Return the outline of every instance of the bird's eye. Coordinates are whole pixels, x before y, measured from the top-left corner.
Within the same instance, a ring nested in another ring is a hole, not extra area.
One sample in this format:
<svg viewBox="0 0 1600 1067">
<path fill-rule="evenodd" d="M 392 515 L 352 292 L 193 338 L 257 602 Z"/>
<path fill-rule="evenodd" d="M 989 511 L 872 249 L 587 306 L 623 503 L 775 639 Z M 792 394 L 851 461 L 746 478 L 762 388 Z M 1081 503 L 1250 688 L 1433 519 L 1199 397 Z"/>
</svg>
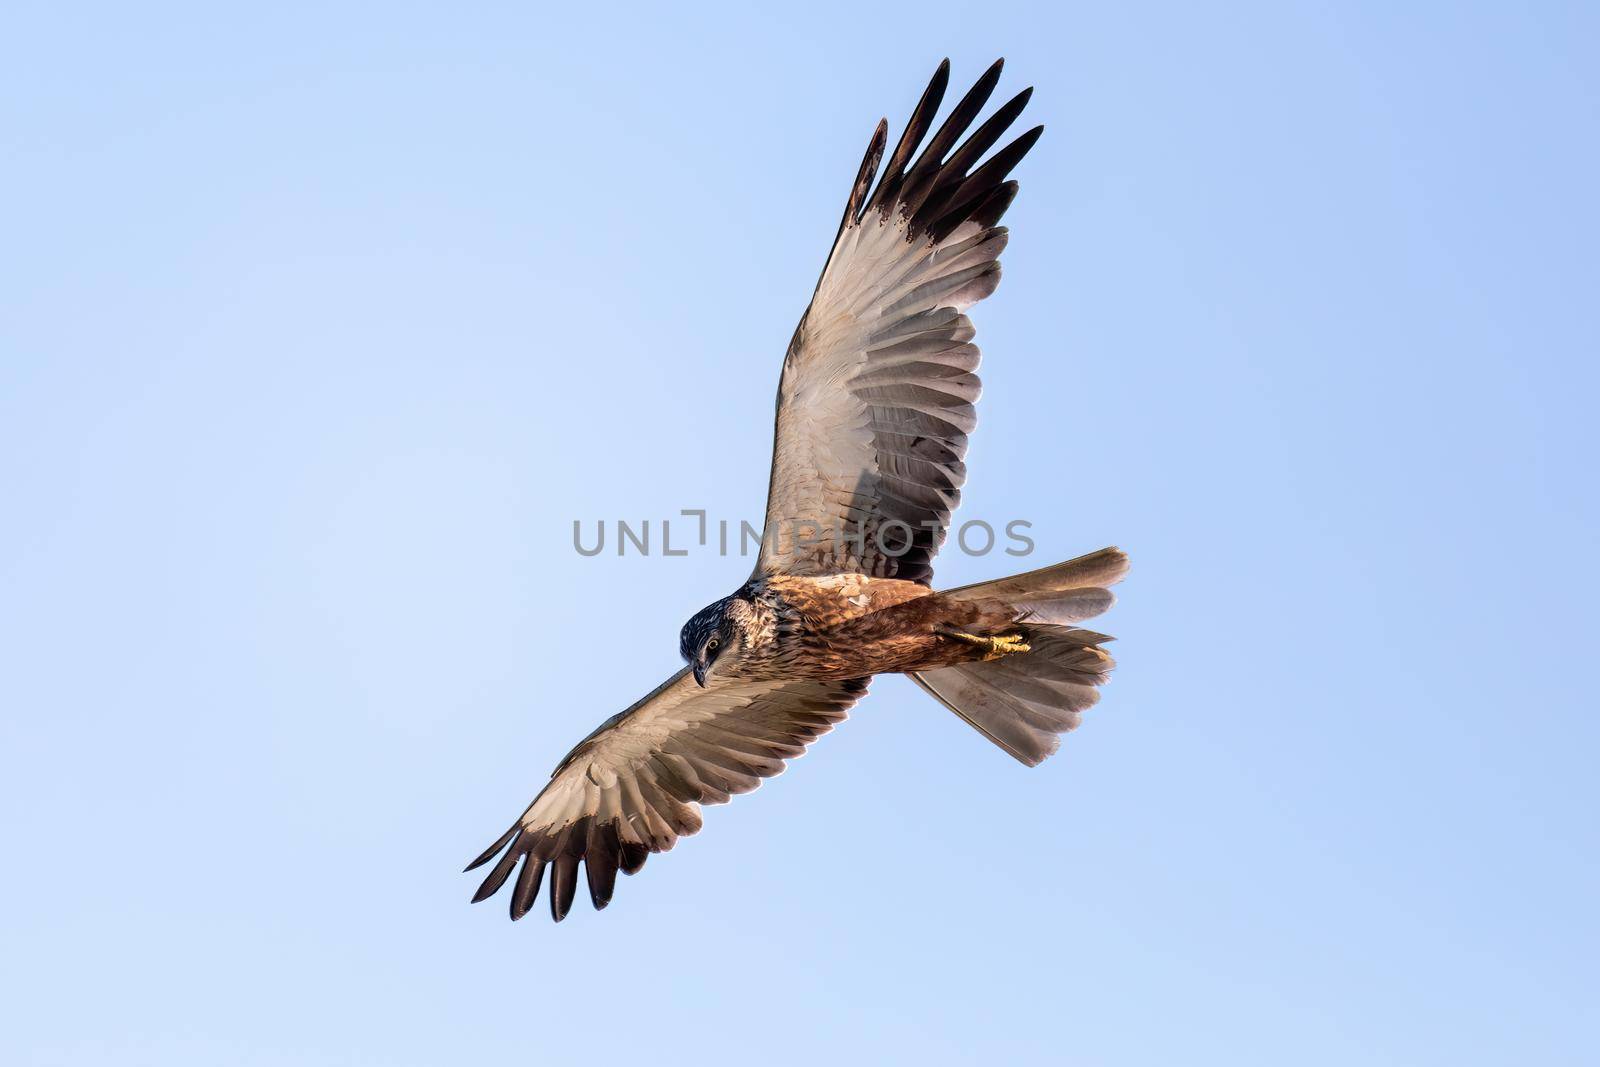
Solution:
<svg viewBox="0 0 1600 1067">
<path fill-rule="evenodd" d="M 714 651 L 719 645 L 719 640 L 714 637 L 707 642 L 706 647 L 707 652 Z"/>
</svg>

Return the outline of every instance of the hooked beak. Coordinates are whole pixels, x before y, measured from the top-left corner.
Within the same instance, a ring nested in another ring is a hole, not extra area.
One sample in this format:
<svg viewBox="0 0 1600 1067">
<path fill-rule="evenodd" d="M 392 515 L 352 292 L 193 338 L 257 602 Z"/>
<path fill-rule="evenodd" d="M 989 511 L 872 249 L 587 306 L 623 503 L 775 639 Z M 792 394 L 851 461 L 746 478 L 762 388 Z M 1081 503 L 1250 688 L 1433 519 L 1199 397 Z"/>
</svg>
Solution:
<svg viewBox="0 0 1600 1067">
<path fill-rule="evenodd" d="M 700 687 L 704 688 L 706 685 L 706 677 L 709 670 L 709 665 L 702 657 L 695 660 L 692 666 L 692 673 L 695 680 Z"/>
</svg>

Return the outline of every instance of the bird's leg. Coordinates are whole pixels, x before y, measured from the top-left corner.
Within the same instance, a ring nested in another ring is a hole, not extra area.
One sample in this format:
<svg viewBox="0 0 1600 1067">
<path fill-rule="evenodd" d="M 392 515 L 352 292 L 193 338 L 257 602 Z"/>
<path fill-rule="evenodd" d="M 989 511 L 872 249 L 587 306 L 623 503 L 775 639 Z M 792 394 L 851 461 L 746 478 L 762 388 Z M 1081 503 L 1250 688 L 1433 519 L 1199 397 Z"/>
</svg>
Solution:
<svg viewBox="0 0 1600 1067">
<path fill-rule="evenodd" d="M 995 659 L 1008 654 L 1017 653 L 1025 653 L 1031 651 L 1031 646 L 1025 642 L 1023 635 L 1019 634 L 998 635 L 989 639 L 991 651 L 985 659 Z"/>
<path fill-rule="evenodd" d="M 983 648 L 986 653 L 983 659 L 987 661 L 998 659 L 1007 654 L 1029 652 L 1031 648 L 1020 633 L 987 637 L 976 635 L 953 629 L 945 629 L 940 632 L 954 639 Z"/>
</svg>

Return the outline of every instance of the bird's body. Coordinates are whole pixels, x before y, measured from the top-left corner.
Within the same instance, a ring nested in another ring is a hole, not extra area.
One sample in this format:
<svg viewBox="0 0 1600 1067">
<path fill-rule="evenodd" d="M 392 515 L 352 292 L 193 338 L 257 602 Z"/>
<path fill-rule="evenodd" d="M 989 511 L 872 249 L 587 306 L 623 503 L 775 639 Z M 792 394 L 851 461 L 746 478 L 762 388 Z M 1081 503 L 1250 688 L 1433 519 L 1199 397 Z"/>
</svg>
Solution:
<svg viewBox="0 0 1600 1067">
<path fill-rule="evenodd" d="M 785 355 L 780 383 L 765 532 L 755 571 L 739 589 L 695 614 L 682 628 L 678 649 L 688 665 L 627 710 L 608 719 L 566 755 L 518 821 L 467 869 L 497 858 L 474 899 L 494 894 L 517 872 L 509 908 L 514 920 L 526 914 L 549 870 L 551 915 L 563 919 L 575 898 L 580 863 L 597 909 L 610 902 L 618 871 L 629 874 L 701 826 L 700 807 L 753 789 L 844 718 L 875 674 L 902 673 L 1020 762 L 1040 763 L 1095 701 L 1113 663 L 1100 646 L 1110 638 L 1078 625 L 1108 609 L 1128 559 L 1113 548 L 1019 575 L 940 592 L 932 589 L 932 565 L 965 482 L 967 437 L 976 425 L 979 355 L 967 310 L 994 291 L 1008 231 L 997 224 L 1018 190 L 1007 175 L 1043 131 L 1036 126 L 988 156 L 1030 99 L 1026 89 L 973 127 L 1001 75 L 998 61 L 934 128 L 948 78 L 948 62 L 940 66 L 887 159 L 887 123 L 880 122 L 859 169 L 822 275 Z"/>
<path fill-rule="evenodd" d="M 733 620 L 737 654 L 724 671 L 728 678 L 750 680 L 789 678 L 842 679 L 929 669 L 982 658 L 975 646 L 941 633 L 941 628 L 969 631 L 982 620 L 990 628 L 1014 621 L 1003 612 L 986 619 L 978 604 L 949 602 L 921 583 L 853 574 L 822 576 L 779 576 L 752 580 L 729 598 L 728 616 Z"/>
</svg>

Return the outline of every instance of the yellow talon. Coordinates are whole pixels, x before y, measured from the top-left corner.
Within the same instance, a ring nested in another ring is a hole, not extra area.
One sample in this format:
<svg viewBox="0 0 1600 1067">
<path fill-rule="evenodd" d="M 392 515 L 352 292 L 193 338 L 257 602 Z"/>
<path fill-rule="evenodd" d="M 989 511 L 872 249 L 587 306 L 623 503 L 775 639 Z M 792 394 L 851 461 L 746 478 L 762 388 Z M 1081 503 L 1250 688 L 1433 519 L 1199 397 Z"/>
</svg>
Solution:
<svg viewBox="0 0 1600 1067">
<path fill-rule="evenodd" d="M 986 649 L 984 660 L 988 661 L 1000 658 L 1007 654 L 1029 652 L 1031 648 L 1020 634 L 1004 635 L 993 637 L 985 637 L 958 631 L 945 631 L 948 636 Z"/>
<path fill-rule="evenodd" d="M 1028 652 L 1032 649 L 1024 640 L 1021 635 L 1002 635 L 988 639 L 989 653 L 983 658 L 987 661 L 1000 658 L 1007 654 Z"/>
</svg>

